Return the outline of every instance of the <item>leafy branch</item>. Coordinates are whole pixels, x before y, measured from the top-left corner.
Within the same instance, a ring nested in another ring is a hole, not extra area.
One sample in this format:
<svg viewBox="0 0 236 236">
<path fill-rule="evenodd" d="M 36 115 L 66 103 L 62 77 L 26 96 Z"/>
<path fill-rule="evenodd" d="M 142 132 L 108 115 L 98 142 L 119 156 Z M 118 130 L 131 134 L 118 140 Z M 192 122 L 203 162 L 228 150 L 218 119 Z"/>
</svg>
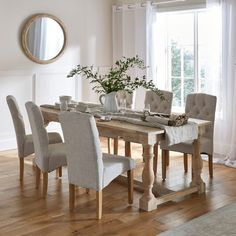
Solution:
<svg viewBox="0 0 236 236">
<path fill-rule="evenodd" d="M 98 93 L 108 93 L 121 90 L 124 90 L 131 93 L 136 89 L 140 87 L 154 91 L 162 99 L 164 99 L 163 93 L 155 86 L 152 80 L 146 82 L 146 76 L 132 78 L 128 72 L 130 69 L 137 68 L 143 70 L 147 69 L 146 68 L 143 61 L 138 56 L 134 56 L 136 57 L 128 58 L 124 57 L 114 63 L 116 64 L 110 68 L 108 74 L 103 75 L 99 74 L 98 70 L 95 72 L 93 66 L 90 67 L 86 66 L 77 65 L 77 67 L 70 72 L 67 76 L 68 78 L 76 75 L 80 75 L 87 79 L 91 79 L 89 83 L 94 83 L 93 90 Z"/>
</svg>

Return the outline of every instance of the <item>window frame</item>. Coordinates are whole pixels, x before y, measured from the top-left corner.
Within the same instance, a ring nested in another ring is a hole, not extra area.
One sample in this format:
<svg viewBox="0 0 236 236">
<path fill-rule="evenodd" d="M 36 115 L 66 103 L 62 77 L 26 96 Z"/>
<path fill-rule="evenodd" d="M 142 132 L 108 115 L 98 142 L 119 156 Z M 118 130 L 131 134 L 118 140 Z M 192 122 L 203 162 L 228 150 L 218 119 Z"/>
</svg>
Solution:
<svg viewBox="0 0 236 236">
<path fill-rule="evenodd" d="M 199 13 L 205 12 L 207 8 L 202 8 L 198 9 L 194 9 L 177 11 L 165 12 L 160 12 L 156 14 L 166 14 L 167 16 L 173 14 L 185 14 L 192 13 L 193 15 L 193 50 L 194 56 L 193 58 L 194 62 L 193 67 L 194 65 L 193 81 L 194 79 L 194 92 L 200 92 L 201 90 L 201 82 L 202 78 L 200 78 L 199 65 Z M 166 50 L 166 56 L 167 60 L 166 67 L 167 74 L 165 75 L 167 76 L 166 80 L 167 90 L 168 88 L 171 92 L 172 90 L 172 77 L 176 77 L 172 75 L 172 67 L 171 63 L 172 58 L 171 53 L 171 44 L 169 44 L 170 40 L 169 31 L 168 25 L 167 24 L 167 29 Z M 175 112 L 184 112 L 185 108 L 184 99 L 184 81 L 186 78 L 184 75 L 184 69 L 183 50 L 181 50 L 181 74 L 180 78 L 181 82 L 181 106 L 172 106 L 172 110 Z"/>
</svg>

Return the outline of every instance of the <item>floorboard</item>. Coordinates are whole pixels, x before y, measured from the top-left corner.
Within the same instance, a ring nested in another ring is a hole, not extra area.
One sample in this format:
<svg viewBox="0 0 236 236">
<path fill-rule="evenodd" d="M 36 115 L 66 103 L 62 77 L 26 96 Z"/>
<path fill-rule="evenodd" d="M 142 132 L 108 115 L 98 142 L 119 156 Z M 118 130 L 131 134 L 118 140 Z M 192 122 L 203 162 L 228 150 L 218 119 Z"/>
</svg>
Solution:
<svg viewBox="0 0 236 236">
<path fill-rule="evenodd" d="M 179 225 L 185 222 L 230 203 L 236 201 L 236 169 L 214 164 L 214 177 L 211 181 L 208 176 L 208 165 L 204 160 L 203 174 L 203 178 L 207 186 L 207 190 L 205 194 L 200 195 L 196 194 L 170 202 L 158 206 L 157 210 L 150 212 L 143 212 L 138 209 L 138 200 L 141 195 L 138 191 L 134 191 L 134 202 L 133 206 L 128 206 L 127 187 L 117 182 L 113 182 L 104 190 L 103 211 L 103 215 L 102 220 L 98 221 L 95 219 L 96 215 L 96 195 L 93 190 L 87 195 L 84 189 L 76 189 L 76 204 L 74 213 L 69 212 L 68 204 L 69 200 L 67 174 L 67 169 L 63 167 L 63 174 L 62 178 L 56 178 L 56 172 L 49 173 L 49 181 L 48 194 L 46 200 L 41 197 L 41 189 L 35 189 L 35 171 L 32 165 L 33 156 L 26 158 L 24 182 L 20 184 L 18 173 L 19 171 L 17 150 L 1 151 L 0 154 L 0 235 L 28 235 L 40 236 L 45 235 L 53 236 L 58 235 L 120 235 L 151 236 Z M 177 153 L 171 153 L 170 162 L 167 172 L 167 179 L 164 184 L 172 189 L 178 189 L 187 186 L 191 178 L 191 173 L 184 174 L 183 163 L 183 159 L 181 155 Z M 132 144 L 132 155 L 136 161 L 135 178 L 141 179 L 141 171 L 143 166 L 141 153 L 142 147 L 136 144 Z M 158 168 L 158 178 L 161 183 L 161 162 L 159 157 Z M 124 154 L 124 144 L 121 140 L 120 144 L 119 154 Z M 102 146 L 104 151 L 106 151 L 106 140 L 102 138 Z M 189 170 L 191 162 L 189 158 Z"/>
</svg>

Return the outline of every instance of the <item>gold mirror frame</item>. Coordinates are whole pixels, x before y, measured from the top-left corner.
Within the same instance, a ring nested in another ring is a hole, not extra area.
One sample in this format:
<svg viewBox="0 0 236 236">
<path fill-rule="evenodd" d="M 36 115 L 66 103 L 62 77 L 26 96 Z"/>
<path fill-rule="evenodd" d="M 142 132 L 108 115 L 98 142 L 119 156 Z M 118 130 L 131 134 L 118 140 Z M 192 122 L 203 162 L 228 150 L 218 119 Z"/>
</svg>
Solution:
<svg viewBox="0 0 236 236">
<path fill-rule="evenodd" d="M 56 17 L 50 14 L 41 13 L 43 14 L 38 14 L 34 15 L 27 20 L 23 27 L 21 34 L 21 45 L 24 52 L 27 57 L 31 60 L 37 63 L 42 64 L 48 64 L 53 62 L 59 58 L 62 54 L 65 48 L 67 43 L 66 30 L 64 25 L 61 20 L 60 20 Z M 63 32 L 64 38 L 64 42 L 62 47 L 59 53 L 54 57 L 48 60 L 42 60 L 34 56 L 29 49 L 27 43 L 27 34 L 32 23 L 36 20 L 43 17 L 46 17 L 51 19 L 57 22 L 61 28 Z"/>
</svg>

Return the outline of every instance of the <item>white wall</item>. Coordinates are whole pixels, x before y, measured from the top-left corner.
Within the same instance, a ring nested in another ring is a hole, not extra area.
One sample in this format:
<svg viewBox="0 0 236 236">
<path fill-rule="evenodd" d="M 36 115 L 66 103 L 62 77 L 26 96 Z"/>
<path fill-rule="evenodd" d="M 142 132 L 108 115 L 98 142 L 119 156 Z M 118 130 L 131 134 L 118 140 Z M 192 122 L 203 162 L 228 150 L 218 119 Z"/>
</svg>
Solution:
<svg viewBox="0 0 236 236">
<path fill-rule="evenodd" d="M 80 63 L 84 65 L 93 65 L 105 68 L 111 64 L 112 60 L 112 24 L 111 7 L 114 1 L 110 0 L 42 0 L 38 1 L 32 0 L 0 0 L 0 27 L 1 31 L 0 48 L 0 120 L 0 150 L 11 148 L 15 147 L 15 135 L 10 115 L 5 100 L 6 95 L 11 94 L 15 96 L 18 101 L 26 122 L 27 130 L 29 126 L 24 106 L 25 101 L 32 100 L 39 104 L 55 102 L 60 94 L 71 94 L 75 99 L 82 100 L 92 100 L 96 99 L 87 83 L 82 83 L 73 79 L 67 79 L 66 76 L 72 67 Z M 37 64 L 29 60 L 22 51 L 19 38 L 22 26 L 26 18 L 36 13 L 48 13 L 56 16 L 63 22 L 66 27 L 68 44 L 64 53 L 56 62 L 46 65 Z"/>
</svg>

